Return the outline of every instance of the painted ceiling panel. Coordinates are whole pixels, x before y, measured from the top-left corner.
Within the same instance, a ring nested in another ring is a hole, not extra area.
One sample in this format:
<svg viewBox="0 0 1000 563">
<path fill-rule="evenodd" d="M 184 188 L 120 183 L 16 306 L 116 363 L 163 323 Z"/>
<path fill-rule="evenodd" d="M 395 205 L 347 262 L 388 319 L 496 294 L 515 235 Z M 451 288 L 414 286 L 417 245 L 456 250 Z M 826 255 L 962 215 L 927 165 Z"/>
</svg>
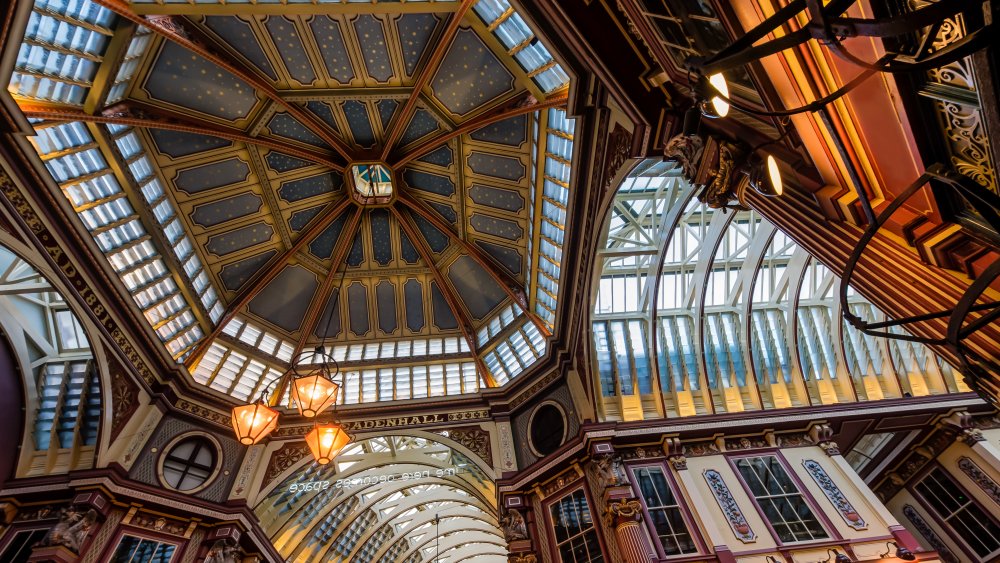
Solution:
<svg viewBox="0 0 1000 563">
<path fill-rule="evenodd" d="M 289 226 L 292 231 L 296 232 L 300 231 L 308 225 L 310 221 L 318 215 L 326 206 L 324 205 L 320 205 L 294 212 L 289 219 Z"/>
<path fill-rule="evenodd" d="M 341 303 L 339 299 L 340 288 L 334 288 L 326 303 L 323 312 L 320 316 L 313 335 L 318 338 L 331 338 L 335 337 L 341 333 L 342 326 L 341 321 Z"/>
<path fill-rule="evenodd" d="M 526 169 L 524 165 L 519 159 L 505 156 L 479 152 L 472 152 L 468 158 L 468 162 L 471 169 L 477 174 L 499 178 L 516 182 L 521 180 L 525 177 Z"/>
<path fill-rule="evenodd" d="M 439 230 L 431 223 L 418 214 L 412 213 L 410 214 L 416 224 L 421 234 L 424 238 L 428 247 L 435 253 L 442 253 L 449 245 L 449 239 L 447 234 Z"/>
<path fill-rule="evenodd" d="M 145 89 L 151 97 L 179 106 L 231 121 L 246 117 L 257 103 L 258 99 L 254 89 L 222 68 L 190 52 L 174 43 L 166 42 L 163 46 L 155 63 L 144 84 Z"/>
<path fill-rule="evenodd" d="M 478 204 L 513 212 L 517 212 L 524 208 L 525 200 L 517 191 L 478 184 L 473 184 L 469 191 L 469 195 L 474 202 Z"/>
<path fill-rule="evenodd" d="M 278 172 L 286 172 L 312 165 L 310 162 L 278 152 L 272 151 L 267 154 L 266 160 L 269 167 Z"/>
<path fill-rule="evenodd" d="M 519 252 L 511 248 L 485 241 L 477 241 L 475 243 L 495 259 L 511 273 L 518 277 L 522 273 L 523 263 L 523 257 Z"/>
<path fill-rule="evenodd" d="M 484 268 L 469 256 L 461 256 L 453 262 L 448 271 L 448 278 L 469 311 L 475 319 L 482 320 L 501 304 L 507 297 L 504 291 Z"/>
<path fill-rule="evenodd" d="M 301 123 L 286 113 L 282 112 L 274 115 L 268 123 L 268 130 L 274 135 L 303 142 L 315 146 L 325 146 L 324 141 L 313 132 L 308 129 Z"/>
<path fill-rule="evenodd" d="M 238 158 L 230 158 L 218 162 L 185 169 L 180 171 L 174 179 L 174 184 L 181 190 L 191 195 L 223 186 L 244 182 L 250 177 L 250 167 L 246 162 Z"/>
<path fill-rule="evenodd" d="M 521 115 L 501 121 L 495 123 L 479 129 L 471 133 L 470 137 L 475 140 L 517 147 L 526 141 L 528 137 L 527 128 L 528 119 L 526 115 Z"/>
<path fill-rule="evenodd" d="M 278 191 L 278 195 L 284 200 L 288 202 L 294 202 L 339 190 L 342 186 L 343 180 L 341 175 L 334 173 L 325 173 L 283 183 Z"/>
<path fill-rule="evenodd" d="M 299 329 L 318 284 L 317 276 L 309 270 L 299 265 L 291 265 L 286 267 L 251 300 L 248 307 L 251 312 L 264 319 L 289 332 L 294 332 Z"/>
<path fill-rule="evenodd" d="M 478 231 L 482 233 L 489 234 L 514 241 L 519 240 L 524 234 L 523 230 L 516 222 L 480 213 L 474 213 L 470 219 L 470 224 Z"/>
<path fill-rule="evenodd" d="M 316 101 L 309 101 L 306 105 L 310 112 L 316 115 L 334 131 L 339 135 L 340 131 L 338 124 L 336 122 L 333 110 L 329 104 L 327 103 Z"/>
<path fill-rule="evenodd" d="M 414 279 L 408 279 L 404 285 L 404 292 L 406 323 L 409 330 L 415 332 L 421 331 L 425 325 L 423 287 L 420 282 Z"/>
<path fill-rule="evenodd" d="M 395 114 L 399 106 L 399 102 L 397 100 L 389 99 L 382 99 L 377 102 L 377 108 L 379 115 L 380 123 L 384 132 L 388 127 L 392 118 Z"/>
<path fill-rule="evenodd" d="M 238 218 L 257 213 L 263 205 L 261 197 L 254 193 L 247 192 L 210 203 L 196 206 L 191 216 L 192 221 L 201 226 L 208 228 Z"/>
<path fill-rule="evenodd" d="M 437 284 L 437 282 L 431 282 L 433 318 L 434 325 L 439 329 L 445 330 L 449 330 L 458 328 L 458 324 L 453 312 Z"/>
<path fill-rule="evenodd" d="M 159 152 L 175 159 L 210 150 L 233 146 L 231 141 L 217 137 L 201 135 L 194 133 L 183 132 L 163 129 L 151 129 L 150 134 Z"/>
<path fill-rule="evenodd" d="M 396 303 L 396 288 L 389 280 L 382 280 L 376 286 L 376 297 L 379 329 L 386 334 L 391 334 L 397 331 L 398 325 Z"/>
<path fill-rule="evenodd" d="M 416 264 L 419 260 L 419 254 L 418 252 L 409 238 L 400 228 L 398 231 L 400 240 L 401 254 L 401 258 L 408 264 Z"/>
<path fill-rule="evenodd" d="M 341 108 L 344 114 L 351 131 L 352 136 L 356 144 L 364 148 L 372 147 L 376 141 L 366 104 L 357 100 L 352 100 L 341 104 Z"/>
<path fill-rule="evenodd" d="M 227 290 L 234 291 L 239 289 L 273 257 L 277 254 L 277 250 L 271 250 L 225 265 L 221 270 L 219 276 Z"/>
<path fill-rule="evenodd" d="M 457 224 L 457 213 L 452 206 L 436 202 L 429 202 L 429 205 L 436 211 L 447 221 L 455 225 Z"/>
<path fill-rule="evenodd" d="M 397 31 L 400 40 L 406 75 L 413 76 L 419 61 L 429 42 L 440 19 L 436 14 L 404 14 L 396 20 Z"/>
<path fill-rule="evenodd" d="M 383 209 L 377 209 L 370 212 L 371 234 L 371 240 L 374 260 L 381 266 L 386 266 L 390 264 L 393 257 L 390 225 L 388 212 Z"/>
<path fill-rule="evenodd" d="M 365 259 L 364 245 L 361 231 L 358 231 L 353 239 L 352 244 L 347 256 L 347 265 L 356 268 L 361 266 Z"/>
<path fill-rule="evenodd" d="M 441 175 L 428 173 L 408 168 L 403 171 L 403 178 L 407 185 L 415 189 L 440 195 L 450 196 L 455 194 L 455 185 L 448 177 Z"/>
<path fill-rule="evenodd" d="M 347 220 L 348 212 L 344 212 L 339 216 L 319 235 L 309 245 L 309 250 L 311 254 L 321 259 L 328 260 L 331 258 L 336 241 L 339 239 Z"/>
<path fill-rule="evenodd" d="M 368 289 L 363 283 L 356 281 L 350 284 L 347 289 L 347 295 L 348 299 L 347 303 L 349 314 L 349 324 L 351 332 L 356 336 L 365 336 L 370 330 L 370 323 L 368 301 Z"/>
<path fill-rule="evenodd" d="M 271 226 L 263 222 L 259 222 L 235 230 L 210 237 L 206 245 L 208 251 L 220 257 L 270 241 L 274 231 Z"/>
<path fill-rule="evenodd" d="M 266 18 L 265 26 L 284 63 L 285 67 L 293 79 L 303 84 L 313 84 L 316 79 L 316 74 L 310 63 L 300 34 L 294 22 L 286 17 L 277 17 L 273 16 Z"/>
<path fill-rule="evenodd" d="M 250 23 L 240 18 L 233 16 L 206 16 L 204 24 L 226 42 L 235 51 L 245 58 L 272 80 L 277 81 L 278 77 L 270 61 L 265 54 Z"/>
<path fill-rule="evenodd" d="M 443 167 L 450 167 L 454 161 L 453 152 L 450 146 L 444 145 L 430 152 L 418 159 L 418 161 L 436 165 Z"/>
<path fill-rule="evenodd" d="M 406 146 L 431 133 L 440 129 L 440 125 L 428 111 L 423 109 L 418 109 L 411 120 L 405 131 L 400 139 L 400 146 Z"/>
<path fill-rule="evenodd" d="M 309 25 L 317 45 L 323 57 L 324 64 L 330 77 L 342 84 L 348 84 L 354 79 L 356 75 L 344 41 L 341 22 L 327 15 L 319 15 L 312 18 Z"/>
<path fill-rule="evenodd" d="M 461 29 L 452 44 L 431 84 L 435 95 L 449 111 L 457 115 L 465 115 L 499 97 L 514 90 L 514 78 L 504 65 L 496 58 L 475 32 L 470 29 Z"/>
<path fill-rule="evenodd" d="M 381 19 L 369 14 L 364 14 L 357 17 L 353 22 L 354 30 L 364 58 L 365 67 L 368 75 L 379 82 L 387 82 L 394 72 L 388 50 L 384 23 Z"/>
</svg>

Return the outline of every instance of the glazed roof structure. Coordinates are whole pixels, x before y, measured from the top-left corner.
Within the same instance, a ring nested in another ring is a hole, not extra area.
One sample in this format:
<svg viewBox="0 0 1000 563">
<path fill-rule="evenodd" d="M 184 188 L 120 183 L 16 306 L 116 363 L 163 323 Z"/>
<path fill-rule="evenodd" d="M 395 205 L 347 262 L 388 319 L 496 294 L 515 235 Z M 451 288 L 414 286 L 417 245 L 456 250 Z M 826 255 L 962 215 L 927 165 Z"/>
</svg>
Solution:
<svg viewBox="0 0 1000 563">
<path fill-rule="evenodd" d="M 457 395 L 506 384 L 547 354 L 547 338 L 556 332 L 561 256 L 573 161 L 574 122 L 564 113 L 570 79 L 523 18 L 506 0 L 381 3 L 198 3 L 38 0 L 30 8 L 8 89 L 36 131 L 32 141 L 44 166 L 170 356 L 185 364 L 196 382 L 242 401 L 253 398 L 279 378 L 297 355 L 325 343 L 347 374 L 344 401 L 354 403 Z"/>
</svg>

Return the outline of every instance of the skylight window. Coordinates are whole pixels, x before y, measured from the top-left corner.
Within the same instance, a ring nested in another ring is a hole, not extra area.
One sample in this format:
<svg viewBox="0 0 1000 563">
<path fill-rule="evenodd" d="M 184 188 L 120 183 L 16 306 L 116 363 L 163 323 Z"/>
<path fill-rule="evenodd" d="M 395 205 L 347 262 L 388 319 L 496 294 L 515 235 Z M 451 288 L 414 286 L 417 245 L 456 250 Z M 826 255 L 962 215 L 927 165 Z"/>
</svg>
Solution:
<svg viewBox="0 0 1000 563">
<path fill-rule="evenodd" d="M 384 164 L 373 163 L 369 164 L 355 164 L 350 167 L 355 192 L 363 198 L 389 198 L 393 193 L 392 171 Z"/>
</svg>

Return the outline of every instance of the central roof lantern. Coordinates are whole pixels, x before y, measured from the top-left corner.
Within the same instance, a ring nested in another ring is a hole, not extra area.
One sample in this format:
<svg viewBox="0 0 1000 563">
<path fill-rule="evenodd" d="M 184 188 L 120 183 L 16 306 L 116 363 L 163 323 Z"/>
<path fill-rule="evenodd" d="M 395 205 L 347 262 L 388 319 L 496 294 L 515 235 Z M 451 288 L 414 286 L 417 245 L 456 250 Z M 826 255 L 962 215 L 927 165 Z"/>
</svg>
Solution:
<svg viewBox="0 0 1000 563">
<path fill-rule="evenodd" d="M 347 179 L 352 187 L 351 194 L 360 204 L 385 204 L 391 201 L 394 195 L 393 174 L 389 166 L 381 162 L 354 163 L 347 169 Z"/>
</svg>

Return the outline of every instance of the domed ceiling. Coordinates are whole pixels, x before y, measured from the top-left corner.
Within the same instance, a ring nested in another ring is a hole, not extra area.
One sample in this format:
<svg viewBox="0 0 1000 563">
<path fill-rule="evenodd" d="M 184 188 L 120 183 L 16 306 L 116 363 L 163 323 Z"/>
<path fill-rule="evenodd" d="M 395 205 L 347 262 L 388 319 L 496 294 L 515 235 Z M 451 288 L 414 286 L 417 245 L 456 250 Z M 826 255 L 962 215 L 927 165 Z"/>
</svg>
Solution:
<svg viewBox="0 0 1000 563">
<path fill-rule="evenodd" d="M 305 4 L 281 11 L 265 5 L 37 1 L 31 13 L 9 90 L 37 131 L 33 141 L 43 162 L 171 355 L 187 365 L 196 381 L 240 399 L 253 398 L 287 370 L 292 358 L 325 342 L 348 373 L 345 401 L 363 402 L 453 395 L 504 384 L 542 357 L 555 326 L 562 240 L 573 155 L 573 124 L 563 112 L 570 79 L 506 0 L 419 3 Z"/>
</svg>

